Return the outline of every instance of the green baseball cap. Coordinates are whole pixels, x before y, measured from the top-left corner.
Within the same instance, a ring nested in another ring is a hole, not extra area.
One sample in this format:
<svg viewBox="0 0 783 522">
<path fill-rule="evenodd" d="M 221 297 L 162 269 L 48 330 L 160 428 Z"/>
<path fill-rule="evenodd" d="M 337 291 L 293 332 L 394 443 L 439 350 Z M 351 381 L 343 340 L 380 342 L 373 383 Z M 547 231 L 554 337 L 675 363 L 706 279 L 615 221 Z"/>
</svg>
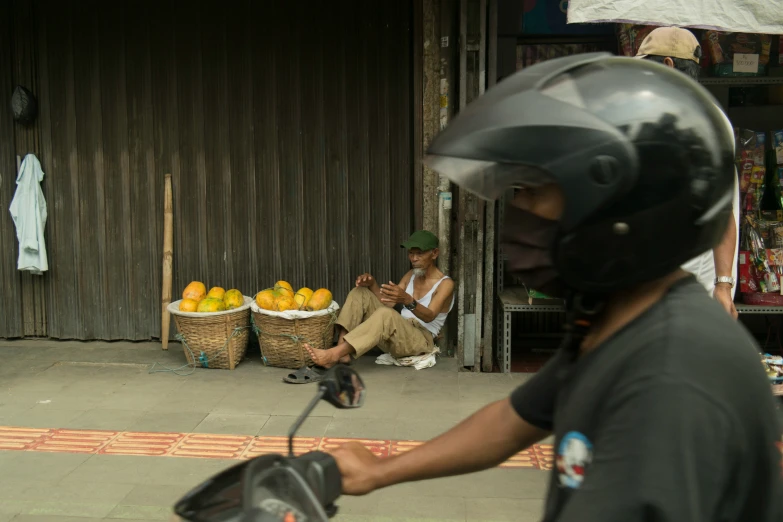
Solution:
<svg viewBox="0 0 783 522">
<path fill-rule="evenodd" d="M 420 230 L 412 233 L 408 240 L 402 243 L 400 246 L 407 249 L 418 248 L 423 251 L 428 251 L 438 247 L 439 243 L 437 236 L 426 230 Z"/>
</svg>

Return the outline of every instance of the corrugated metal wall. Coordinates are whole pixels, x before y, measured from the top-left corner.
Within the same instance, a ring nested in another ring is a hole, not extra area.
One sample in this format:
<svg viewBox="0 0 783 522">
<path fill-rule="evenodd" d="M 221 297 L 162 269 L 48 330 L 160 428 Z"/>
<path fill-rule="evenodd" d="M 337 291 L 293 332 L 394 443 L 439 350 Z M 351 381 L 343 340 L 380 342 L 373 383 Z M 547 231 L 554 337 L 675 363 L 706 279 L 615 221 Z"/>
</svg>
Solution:
<svg viewBox="0 0 783 522">
<path fill-rule="evenodd" d="M 193 279 L 210 286 L 237 287 L 249 296 L 283 278 L 296 286 L 327 287 L 342 301 L 359 273 L 370 271 L 380 279 L 398 279 L 409 266 L 399 242 L 410 232 L 413 212 L 411 57 L 411 1 L 368 4 L 349 0 L 317 4 L 265 2 L 115 2 L 44 0 L 36 2 L 41 148 L 37 152 L 47 173 L 44 187 L 50 214 L 47 235 L 51 271 L 46 276 L 47 335 L 54 338 L 143 340 L 160 336 L 160 317 L 163 175 L 173 174 L 174 212 L 174 297 Z M 6 245 L 11 245 L 6 217 L 0 227 L 3 293 L 18 288 Z M 13 159 L 3 147 L 8 118 L 0 107 L 0 159 L 4 170 Z M 0 337 L 13 335 L 19 321 L 7 316 L 0 319 Z M 0 195 L 4 206 L 11 186 L 4 173 Z M 0 43 L 5 36 L 0 20 Z"/>
<path fill-rule="evenodd" d="M 6 337 L 21 337 L 22 333 L 21 277 L 16 269 L 18 252 L 15 228 L 9 212 L 9 207 L 15 191 L 16 166 L 14 136 L 14 125 L 9 104 L 13 89 L 13 84 L 6 80 L 12 77 L 11 27 L 12 21 L 10 3 L 4 2 L 0 4 L 0 59 L 0 98 L 0 213 L 0 277 L 0 293 L 3 303 L 0 313 L 0 330 Z"/>
</svg>

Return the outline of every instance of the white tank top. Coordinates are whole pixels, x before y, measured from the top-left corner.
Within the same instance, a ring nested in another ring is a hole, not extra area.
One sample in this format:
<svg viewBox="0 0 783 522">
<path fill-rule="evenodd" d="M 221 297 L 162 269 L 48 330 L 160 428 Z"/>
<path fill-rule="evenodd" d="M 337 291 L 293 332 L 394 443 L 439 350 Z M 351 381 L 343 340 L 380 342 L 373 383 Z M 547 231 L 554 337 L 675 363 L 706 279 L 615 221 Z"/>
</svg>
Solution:
<svg viewBox="0 0 783 522">
<path fill-rule="evenodd" d="M 428 324 L 417 317 L 410 311 L 404 307 L 401 312 L 402 317 L 407 319 L 414 318 L 431 333 L 435 338 L 445 323 L 446 317 L 453 307 L 455 297 L 453 294 L 448 313 L 439 313 L 433 321 Z M 434 284 L 432 288 L 427 294 L 416 301 L 421 305 L 426 307 L 430 304 L 432 296 L 442 281 L 449 277 L 445 276 Z M 414 285 L 415 275 L 412 274 L 406 292 L 412 296 L 414 293 Z"/>
</svg>

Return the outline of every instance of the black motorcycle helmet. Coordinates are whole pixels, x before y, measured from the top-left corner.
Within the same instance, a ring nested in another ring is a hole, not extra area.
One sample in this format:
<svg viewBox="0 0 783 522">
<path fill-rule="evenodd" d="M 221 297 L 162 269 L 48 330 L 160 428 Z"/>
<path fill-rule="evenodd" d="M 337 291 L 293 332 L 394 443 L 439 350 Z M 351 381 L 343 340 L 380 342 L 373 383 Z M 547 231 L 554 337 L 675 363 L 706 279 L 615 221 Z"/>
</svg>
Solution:
<svg viewBox="0 0 783 522">
<path fill-rule="evenodd" d="M 579 295 L 603 296 L 671 273 L 688 260 L 717 245 L 728 224 L 733 190 L 733 140 L 715 100 L 702 86 L 681 73 L 657 63 L 603 53 L 588 53 L 550 60 L 525 69 L 503 80 L 463 110 L 431 143 L 424 163 L 479 197 L 494 201 L 513 188 L 556 182 L 562 191 L 565 205 L 551 249 L 552 263 L 566 289 Z"/>
</svg>

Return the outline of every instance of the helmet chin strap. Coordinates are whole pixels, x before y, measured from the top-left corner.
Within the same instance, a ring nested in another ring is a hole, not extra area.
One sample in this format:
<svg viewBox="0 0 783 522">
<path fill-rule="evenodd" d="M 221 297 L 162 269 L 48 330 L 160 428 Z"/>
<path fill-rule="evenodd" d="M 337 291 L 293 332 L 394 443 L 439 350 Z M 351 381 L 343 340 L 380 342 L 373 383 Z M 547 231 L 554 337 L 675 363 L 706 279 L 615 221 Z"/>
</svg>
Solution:
<svg viewBox="0 0 783 522">
<path fill-rule="evenodd" d="M 584 338 L 590 329 L 596 317 L 603 311 L 605 301 L 604 296 L 583 293 L 573 290 L 568 290 L 565 297 L 566 319 L 565 328 L 566 334 L 561 344 L 561 348 L 570 352 L 571 355 L 575 360 L 578 355 L 580 346 Z"/>
</svg>

